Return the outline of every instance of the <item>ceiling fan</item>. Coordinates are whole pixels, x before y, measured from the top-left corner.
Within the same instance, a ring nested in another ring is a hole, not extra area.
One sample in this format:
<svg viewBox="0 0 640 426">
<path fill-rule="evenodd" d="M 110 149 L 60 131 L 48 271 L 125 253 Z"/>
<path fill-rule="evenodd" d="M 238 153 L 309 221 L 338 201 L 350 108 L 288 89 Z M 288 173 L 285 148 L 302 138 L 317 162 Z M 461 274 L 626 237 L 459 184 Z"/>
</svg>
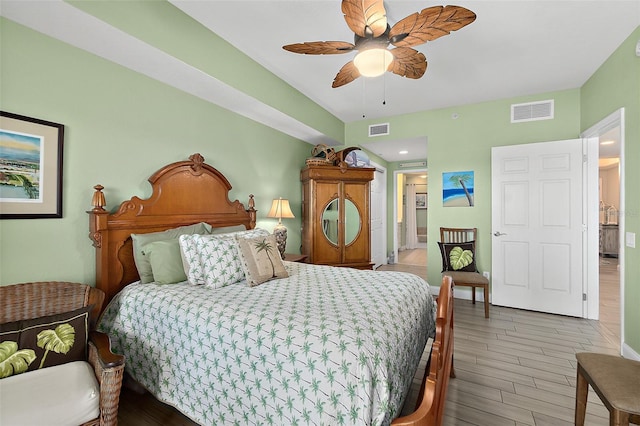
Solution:
<svg viewBox="0 0 640 426">
<path fill-rule="evenodd" d="M 387 21 L 383 0 L 342 0 L 342 11 L 347 24 L 354 33 L 354 43 L 339 41 L 326 41 L 306 42 L 286 45 L 282 48 L 294 53 L 318 55 L 347 53 L 355 50 L 359 52 L 354 59 L 343 66 L 334 79 L 332 87 L 336 88 L 349 83 L 361 76 L 372 77 L 380 75 L 387 71 L 405 77 L 417 79 L 423 76 L 427 67 L 427 62 L 424 54 L 410 47 L 434 40 L 471 23 L 476 19 L 476 14 L 465 8 L 457 6 L 436 6 L 427 8 L 406 17 L 391 27 Z M 394 49 L 388 49 L 389 45 L 394 45 Z"/>
</svg>

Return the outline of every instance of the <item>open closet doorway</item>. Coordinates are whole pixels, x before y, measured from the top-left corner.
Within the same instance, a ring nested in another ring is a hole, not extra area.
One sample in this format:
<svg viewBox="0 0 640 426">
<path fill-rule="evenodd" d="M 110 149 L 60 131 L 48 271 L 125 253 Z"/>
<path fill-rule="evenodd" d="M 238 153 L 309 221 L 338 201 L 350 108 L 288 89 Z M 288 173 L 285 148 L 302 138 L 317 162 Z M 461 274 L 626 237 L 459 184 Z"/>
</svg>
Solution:
<svg viewBox="0 0 640 426">
<path fill-rule="evenodd" d="M 598 206 L 598 250 L 599 257 L 597 277 L 598 293 L 597 317 L 603 327 L 608 333 L 613 341 L 618 342 L 621 346 L 621 352 L 624 352 L 622 337 L 624 333 L 622 319 L 624 312 L 624 216 L 618 213 L 625 211 L 624 189 L 624 108 L 612 114 L 583 133 L 582 137 L 597 137 L 599 165 L 598 180 L 599 195 Z M 592 311 L 597 307 L 591 306 Z"/>
<path fill-rule="evenodd" d="M 396 265 L 396 270 L 402 268 L 408 272 L 413 272 L 426 278 L 427 252 L 428 188 L 427 169 L 413 169 L 394 172 L 394 239 L 393 260 Z"/>
</svg>

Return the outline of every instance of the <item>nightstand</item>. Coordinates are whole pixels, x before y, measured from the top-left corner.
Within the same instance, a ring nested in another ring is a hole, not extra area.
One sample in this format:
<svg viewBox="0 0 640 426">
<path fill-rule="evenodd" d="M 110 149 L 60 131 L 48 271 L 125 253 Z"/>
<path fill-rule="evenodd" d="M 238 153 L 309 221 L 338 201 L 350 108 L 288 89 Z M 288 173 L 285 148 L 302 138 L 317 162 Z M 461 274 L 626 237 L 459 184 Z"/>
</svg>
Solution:
<svg viewBox="0 0 640 426">
<path fill-rule="evenodd" d="M 285 256 L 283 260 L 293 262 L 297 262 L 304 263 L 306 260 L 308 256 L 304 254 L 297 254 L 285 253 Z"/>
</svg>

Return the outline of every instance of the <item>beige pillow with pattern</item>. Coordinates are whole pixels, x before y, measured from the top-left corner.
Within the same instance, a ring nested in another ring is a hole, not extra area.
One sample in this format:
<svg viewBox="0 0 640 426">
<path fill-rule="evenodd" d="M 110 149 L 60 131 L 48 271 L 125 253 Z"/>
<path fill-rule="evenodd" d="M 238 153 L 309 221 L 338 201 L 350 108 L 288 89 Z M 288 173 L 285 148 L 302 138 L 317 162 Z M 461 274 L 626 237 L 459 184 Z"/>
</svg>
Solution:
<svg viewBox="0 0 640 426">
<path fill-rule="evenodd" d="M 276 240 L 274 235 L 270 235 L 244 239 L 239 237 L 238 244 L 241 256 L 241 260 L 245 273 L 246 280 L 250 286 L 255 286 L 273 279 L 289 277 L 279 253 Z"/>
</svg>

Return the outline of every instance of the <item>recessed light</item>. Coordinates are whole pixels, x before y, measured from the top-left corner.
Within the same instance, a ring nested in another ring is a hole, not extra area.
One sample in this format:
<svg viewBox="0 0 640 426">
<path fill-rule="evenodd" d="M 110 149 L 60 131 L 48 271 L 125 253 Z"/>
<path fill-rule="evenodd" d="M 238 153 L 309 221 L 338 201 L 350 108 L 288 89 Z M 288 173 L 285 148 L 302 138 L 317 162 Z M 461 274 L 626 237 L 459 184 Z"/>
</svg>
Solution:
<svg viewBox="0 0 640 426">
<path fill-rule="evenodd" d="M 399 154 L 403 155 L 408 154 L 408 151 L 406 150 L 401 150 L 403 151 L 399 151 Z"/>
<path fill-rule="evenodd" d="M 421 175 L 420 178 L 427 178 L 427 175 Z"/>
<path fill-rule="evenodd" d="M 601 142 L 600 141 L 600 145 L 610 145 L 615 143 L 615 141 L 613 140 L 606 140 Z"/>
</svg>

